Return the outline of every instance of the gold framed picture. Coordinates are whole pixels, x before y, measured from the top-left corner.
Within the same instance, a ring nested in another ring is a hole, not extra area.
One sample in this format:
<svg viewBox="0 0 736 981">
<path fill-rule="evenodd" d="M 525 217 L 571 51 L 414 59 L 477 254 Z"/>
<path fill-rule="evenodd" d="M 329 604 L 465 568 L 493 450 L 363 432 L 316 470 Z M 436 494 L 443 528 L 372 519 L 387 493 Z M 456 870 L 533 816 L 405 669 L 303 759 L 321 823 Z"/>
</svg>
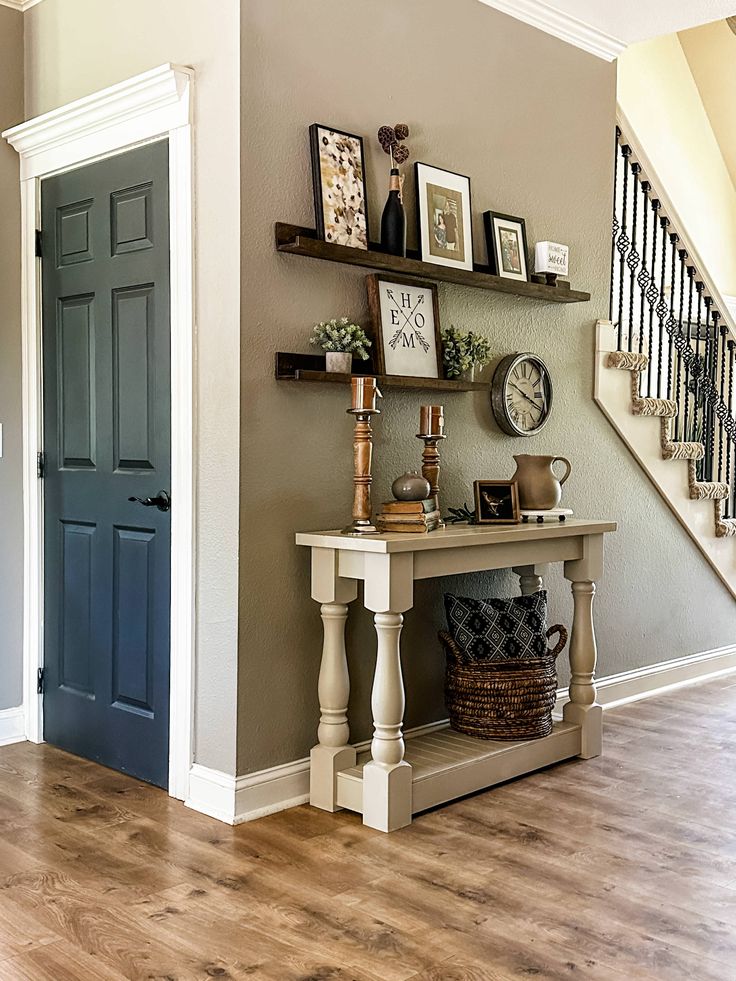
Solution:
<svg viewBox="0 0 736 981">
<path fill-rule="evenodd" d="M 420 258 L 425 262 L 473 270 L 470 181 L 468 177 L 434 167 L 425 163 L 416 162 L 415 170 Z"/>
<path fill-rule="evenodd" d="M 515 524 L 520 523 L 521 517 L 517 482 L 513 480 L 476 480 L 474 484 L 476 515 L 476 524 Z"/>
</svg>

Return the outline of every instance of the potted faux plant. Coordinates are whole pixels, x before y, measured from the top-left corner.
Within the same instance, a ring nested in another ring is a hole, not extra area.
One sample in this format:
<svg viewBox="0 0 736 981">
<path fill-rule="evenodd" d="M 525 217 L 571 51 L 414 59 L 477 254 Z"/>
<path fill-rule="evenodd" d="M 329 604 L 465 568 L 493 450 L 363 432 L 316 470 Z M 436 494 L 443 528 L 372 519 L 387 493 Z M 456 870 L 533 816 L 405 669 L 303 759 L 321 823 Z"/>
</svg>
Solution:
<svg viewBox="0 0 736 981">
<path fill-rule="evenodd" d="M 331 372 L 350 374 L 352 369 L 352 359 L 354 355 L 361 360 L 367 360 L 369 356 L 368 349 L 372 343 L 361 326 L 351 323 L 347 317 L 317 323 L 314 327 L 309 343 L 321 347 L 326 353 L 326 371 Z"/>
<path fill-rule="evenodd" d="M 475 368 L 483 368 L 491 359 L 491 346 L 489 340 L 481 335 L 471 331 L 463 332 L 452 326 L 442 330 L 441 335 L 443 346 L 443 359 L 445 370 L 445 374 L 448 379 L 457 379 L 472 380 Z"/>
</svg>

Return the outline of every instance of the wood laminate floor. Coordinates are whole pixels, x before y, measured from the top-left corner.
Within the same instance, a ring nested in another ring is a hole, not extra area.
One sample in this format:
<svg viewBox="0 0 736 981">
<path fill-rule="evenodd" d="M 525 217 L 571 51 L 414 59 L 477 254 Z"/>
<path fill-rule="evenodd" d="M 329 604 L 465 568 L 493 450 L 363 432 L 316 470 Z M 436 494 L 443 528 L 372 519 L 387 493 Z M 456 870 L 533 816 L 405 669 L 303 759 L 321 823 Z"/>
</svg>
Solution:
<svg viewBox="0 0 736 981">
<path fill-rule="evenodd" d="M 627 706 L 605 714 L 605 755 L 597 760 L 569 762 L 425 814 L 409 828 L 389 836 L 364 829 L 356 815 L 322 813 L 305 806 L 232 829 L 189 810 L 160 791 L 46 746 L 21 744 L 0 748 L 0 981 L 112 981 L 116 979 L 262 979 L 266 981 L 489 981 L 569 978 L 728 981 L 736 975 L 736 681 L 734 676 Z"/>
</svg>

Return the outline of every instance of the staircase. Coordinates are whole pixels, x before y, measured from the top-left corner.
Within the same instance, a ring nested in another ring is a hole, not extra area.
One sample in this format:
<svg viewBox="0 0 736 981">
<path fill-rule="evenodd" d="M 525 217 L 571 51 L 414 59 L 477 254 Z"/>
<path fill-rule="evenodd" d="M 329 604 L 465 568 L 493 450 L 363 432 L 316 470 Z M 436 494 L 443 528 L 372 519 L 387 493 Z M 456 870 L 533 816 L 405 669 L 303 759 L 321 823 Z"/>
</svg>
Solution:
<svg viewBox="0 0 736 981">
<path fill-rule="evenodd" d="M 618 128 L 616 150 L 610 321 L 598 321 L 596 336 L 595 400 L 734 597 L 736 593 L 736 532 L 736 422 L 734 418 L 734 387 L 736 335 L 728 310 L 690 245 L 679 231 L 674 208 L 655 187 L 645 154 Z"/>
</svg>

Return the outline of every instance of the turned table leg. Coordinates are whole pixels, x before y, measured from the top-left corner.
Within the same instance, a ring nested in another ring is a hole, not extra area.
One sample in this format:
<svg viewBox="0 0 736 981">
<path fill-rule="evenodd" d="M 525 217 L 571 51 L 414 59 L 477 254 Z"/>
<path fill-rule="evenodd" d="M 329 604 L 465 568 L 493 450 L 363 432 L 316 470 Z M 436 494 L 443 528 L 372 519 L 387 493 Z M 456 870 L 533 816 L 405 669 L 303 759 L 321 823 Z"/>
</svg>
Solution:
<svg viewBox="0 0 736 981">
<path fill-rule="evenodd" d="M 540 591 L 544 588 L 543 577 L 547 572 L 549 566 L 545 565 L 533 565 L 513 567 L 513 572 L 519 577 L 520 583 L 520 587 L 522 595 L 530 595 L 536 592 Z"/>
<path fill-rule="evenodd" d="M 405 700 L 400 655 L 400 637 L 404 617 L 399 613 L 375 613 L 374 620 L 378 639 L 377 658 L 371 701 L 374 721 L 374 736 L 372 742 L 372 760 L 365 765 L 363 772 L 363 823 L 386 833 L 411 824 L 411 768 L 404 760 L 404 743 L 402 729 Z"/>
<path fill-rule="evenodd" d="M 571 671 L 570 700 L 564 707 L 563 716 L 565 720 L 582 726 L 581 758 L 589 758 L 600 755 L 602 750 L 602 708 L 596 701 L 595 676 L 597 652 L 592 613 L 595 584 L 591 581 L 573 581 L 572 586 L 574 609 L 569 658 Z"/>
<path fill-rule="evenodd" d="M 310 804 L 328 811 L 339 810 L 336 800 L 337 772 L 356 764 L 356 750 L 349 744 L 349 730 L 347 714 L 350 687 L 345 640 L 345 631 L 348 614 L 348 604 L 357 596 L 357 583 L 341 579 L 337 574 L 337 558 L 334 552 L 322 549 L 313 551 L 313 598 L 322 604 L 320 608 L 323 627 L 323 649 L 318 681 L 318 694 L 320 709 L 320 720 L 318 728 L 318 743 L 310 752 Z"/>
</svg>

